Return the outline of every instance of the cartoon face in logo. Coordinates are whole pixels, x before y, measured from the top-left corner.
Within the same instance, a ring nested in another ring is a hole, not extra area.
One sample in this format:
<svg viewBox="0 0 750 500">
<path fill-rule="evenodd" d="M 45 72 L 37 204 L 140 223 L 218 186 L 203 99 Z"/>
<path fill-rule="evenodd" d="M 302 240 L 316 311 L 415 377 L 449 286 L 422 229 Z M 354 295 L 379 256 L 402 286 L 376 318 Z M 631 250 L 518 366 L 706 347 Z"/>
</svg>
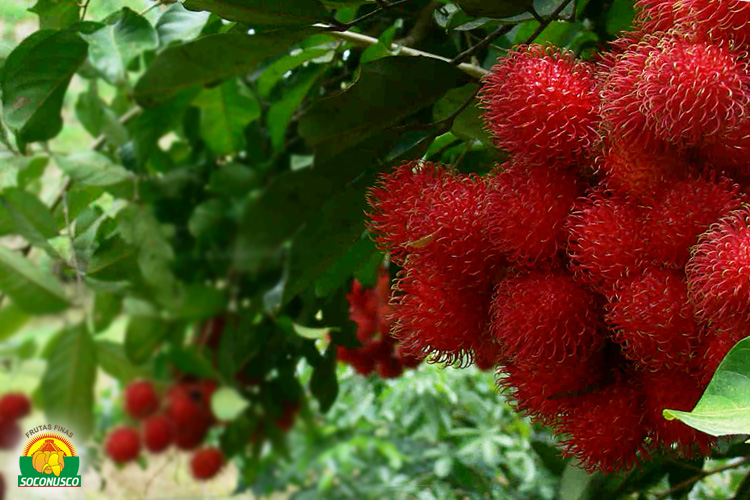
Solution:
<svg viewBox="0 0 750 500">
<path fill-rule="evenodd" d="M 19 477 L 19 486 L 23 487 L 36 486 L 50 486 L 55 487 L 80 486 L 81 482 L 80 476 L 78 476 L 79 460 L 76 449 L 72 442 L 63 434 L 52 432 L 44 432 L 36 435 L 28 441 L 20 458 L 21 475 Z"/>
</svg>

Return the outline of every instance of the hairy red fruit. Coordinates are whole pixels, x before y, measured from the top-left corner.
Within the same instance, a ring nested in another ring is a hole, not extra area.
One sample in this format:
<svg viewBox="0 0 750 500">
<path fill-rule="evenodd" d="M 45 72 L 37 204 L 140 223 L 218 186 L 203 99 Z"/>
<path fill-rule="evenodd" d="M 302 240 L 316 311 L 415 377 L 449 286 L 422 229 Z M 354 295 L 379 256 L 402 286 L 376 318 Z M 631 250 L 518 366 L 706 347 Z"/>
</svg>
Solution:
<svg viewBox="0 0 750 500">
<path fill-rule="evenodd" d="M 508 151 L 519 161 L 542 165 L 554 164 L 565 167 L 576 165 L 587 158 L 593 145 L 598 142 L 599 100 L 593 66 L 575 60 L 574 55 L 557 48 L 538 45 L 518 47 L 508 52 L 505 58 L 500 59 L 485 78 L 480 97 L 486 111 L 485 120 L 498 145 Z"/>
<path fill-rule="evenodd" d="M 513 360 L 544 359 L 551 363 L 559 362 L 596 351 L 602 346 L 604 339 L 598 330 L 601 321 L 595 308 L 595 299 L 580 285 L 574 282 L 571 275 L 532 273 L 527 275 L 509 277 L 498 284 L 492 304 L 492 315 L 491 332 L 502 347 L 503 355 Z"/>
<path fill-rule="evenodd" d="M 282 404 L 282 411 L 280 416 L 275 421 L 277 426 L 284 432 L 289 432 L 293 426 L 301 409 L 301 405 L 300 401 L 287 401 Z"/>
<path fill-rule="evenodd" d="M 684 267 L 690 257 L 690 248 L 696 244 L 699 235 L 708 229 L 710 225 L 729 212 L 741 208 L 742 202 L 739 187 L 725 178 L 714 180 L 706 175 L 675 182 L 663 194 L 652 208 L 648 210 L 645 227 L 650 245 L 648 251 L 655 263 L 680 268 Z"/>
<path fill-rule="evenodd" d="M 623 346 L 623 355 L 641 367 L 650 370 L 656 370 L 689 364 L 692 355 L 699 343 L 699 328 L 693 317 L 693 309 L 687 298 L 687 289 L 684 281 L 684 276 L 681 272 L 650 268 L 618 288 L 610 302 L 606 320 L 614 329 L 614 339 Z"/>
<path fill-rule="evenodd" d="M 16 422 L 15 420 L 9 420 L 0 418 L 0 450 L 11 450 L 19 444 L 22 437 L 22 430 Z"/>
<path fill-rule="evenodd" d="M 750 139 L 750 120 L 745 120 L 740 126 L 721 135 L 703 143 L 697 151 L 702 162 L 717 170 L 722 171 L 745 186 L 750 185 Z"/>
<path fill-rule="evenodd" d="M 143 434 L 145 447 L 150 451 L 154 453 L 158 453 L 164 451 L 172 443 L 174 431 L 172 423 L 168 417 L 164 415 L 149 417 L 143 422 Z"/>
<path fill-rule="evenodd" d="M 565 244 L 566 236 L 564 221 L 572 208 L 579 191 L 575 175 L 569 172 L 547 168 L 512 164 L 497 174 L 491 181 L 490 208 L 487 212 L 487 222 L 490 244 L 500 250 L 511 262 L 522 265 L 532 265 L 540 261 L 552 259 Z"/>
<path fill-rule="evenodd" d="M 663 30 L 676 27 L 682 32 L 690 34 L 704 40 L 709 40 L 724 45 L 733 46 L 743 48 L 750 43 L 750 6 L 742 0 L 674 0 L 638 0 L 637 4 L 643 11 L 638 17 L 644 30 L 650 31 Z"/>
<path fill-rule="evenodd" d="M 676 0 L 637 0 L 635 3 L 637 10 L 636 18 L 634 20 L 634 25 L 638 26 L 641 31 L 647 33 L 653 33 L 670 30 L 676 25 L 680 17 L 680 5 Z M 680 3 L 684 6 L 684 2 Z"/>
<path fill-rule="evenodd" d="M 25 394 L 19 393 L 7 393 L 0 398 L 0 419 L 9 420 L 18 420 L 27 416 L 28 416 L 31 410 L 31 401 Z"/>
<path fill-rule="evenodd" d="M 376 361 L 376 371 L 381 378 L 388 379 L 392 379 L 400 377 L 404 371 L 404 367 L 398 358 L 390 355 L 389 357 L 383 358 Z"/>
<path fill-rule="evenodd" d="M 474 362 L 477 368 L 484 371 L 494 370 L 497 365 L 501 363 L 501 350 L 499 344 L 491 339 L 489 339 L 474 349 Z"/>
<path fill-rule="evenodd" d="M 196 452 L 192 458 L 190 464 L 193 477 L 198 480 L 209 480 L 216 476 L 220 471 L 224 464 L 224 456 L 222 452 L 215 448 L 206 448 Z"/>
<path fill-rule="evenodd" d="M 636 464 L 645 452 L 644 440 L 647 431 L 642 418 L 644 402 L 640 389 L 629 383 L 617 381 L 594 392 L 574 397 L 568 410 L 563 417 L 559 432 L 566 435 L 564 456 L 576 456 L 580 460 L 582 468 L 588 471 L 600 470 L 606 473 L 629 469 Z"/>
<path fill-rule="evenodd" d="M 620 280 L 644 268 L 643 257 L 648 244 L 644 239 L 643 222 L 642 224 L 643 208 L 616 195 L 605 196 L 602 192 L 593 192 L 568 219 L 569 235 L 569 251 L 572 268 L 580 278 L 587 282 L 600 285 L 606 293 Z"/>
<path fill-rule="evenodd" d="M 143 419 L 152 415 L 158 410 L 160 402 L 159 396 L 153 384 L 149 381 L 136 381 L 129 384 L 124 392 L 125 406 L 126 412 L 132 417 L 136 419 Z"/>
<path fill-rule="evenodd" d="M 709 455 L 712 447 L 716 440 L 711 436 L 696 430 L 677 420 L 667 421 L 663 416 L 663 409 L 691 411 L 702 395 L 705 386 L 697 384 L 694 375 L 682 371 L 663 371 L 643 373 L 641 379 L 645 395 L 645 421 L 649 429 L 649 433 L 657 446 L 667 451 L 676 451 L 683 456 L 692 457 L 700 455 L 705 456 Z"/>
<path fill-rule="evenodd" d="M 575 358 L 570 358 L 560 363 L 548 363 L 543 360 L 523 360 L 516 362 L 506 362 L 503 367 L 504 376 L 498 380 L 498 384 L 505 389 L 511 397 L 514 408 L 518 411 L 545 425 L 554 425 L 567 410 L 572 397 L 590 392 L 600 386 L 605 375 L 605 361 L 602 351 L 597 351 L 588 355 Z"/>
<path fill-rule="evenodd" d="M 121 464 L 136 460 L 140 454 L 141 444 L 139 434 L 135 429 L 127 427 L 121 427 L 111 432 L 107 437 L 105 446 L 105 450 L 108 456 L 114 461 Z"/>
<path fill-rule="evenodd" d="M 744 330 L 716 332 L 709 330 L 702 340 L 701 344 L 696 350 L 697 354 L 691 364 L 691 372 L 696 374 L 698 378 L 697 385 L 702 388 L 706 387 L 713 377 L 718 367 L 725 357 L 737 343 L 747 336 L 747 332 Z"/>
<path fill-rule="evenodd" d="M 679 38 L 663 38 L 658 41 L 658 49 L 652 53 L 637 83 L 637 92 L 642 98 L 643 109 L 648 123 L 665 140 L 686 146 L 696 145 L 706 138 L 735 128 L 744 117 L 744 110 L 750 101 L 746 88 L 750 81 L 744 63 L 740 62 L 738 55 L 718 46 L 704 43 L 695 43 Z"/>
<path fill-rule="evenodd" d="M 750 209 L 744 208 L 728 215 L 712 226 L 710 230 L 702 235 L 686 268 L 689 296 L 700 318 L 709 321 L 713 330 L 736 330 L 750 324 L 750 309 L 746 306 L 750 300 L 750 253 L 747 248 L 750 237 Z"/>
<path fill-rule="evenodd" d="M 424 359 L 424 357 L 418 353 L 417 354 L 400 343 L 397 348 L 397 357 L 404 368 L 410 369 L 411 368 L 415 368 L 421 365 Z"/>
<path fill-rule="evenodd" d="M 394 297 L 394 334 L 410 351 L 431 356 L 433 361 L 462 365 L 469 361 L 471 351 L 481 343 L 488 334 L 489 307 L 491 294 L 490 285 L 483 276 L 484 283 L 469 276 L 465 277 L 469 282 L 463 286 L 445 286 L 450 280 L 435 268 L 425 264 L 418 259 L 410 260 L 397 282 Z"/>
</svg>

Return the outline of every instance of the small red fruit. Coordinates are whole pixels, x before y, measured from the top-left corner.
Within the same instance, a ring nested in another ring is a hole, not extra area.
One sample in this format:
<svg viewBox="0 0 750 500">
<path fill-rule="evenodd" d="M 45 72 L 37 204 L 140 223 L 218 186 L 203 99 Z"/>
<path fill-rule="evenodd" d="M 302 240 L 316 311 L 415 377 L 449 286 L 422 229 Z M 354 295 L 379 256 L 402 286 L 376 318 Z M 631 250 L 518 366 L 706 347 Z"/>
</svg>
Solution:
<svg viewBox="0 0 750 500">
<path fill-rule="evenodd" d="M 17 420 L 25 417 L 31 412 L 31 401 L 25 394 L 17 393 L 8 393 L 0 398 L 0 419 L 11 420 Z"/>
<path fill-rule="evenodd" d="M 129 384 L 126 389 L 124 394 L 125 400 L 125 409 L 130 416 L 136 419 L 143 419 L 152 415 L 158 410 L 160 402 L 159 396 L 153 384 L 149 381 L 137 381 Z"/>
<path fill-rule="evenodd" d="M 106 439 L 105 449 L 110 458 L 117 463 L 121 464 L 136 460 L 140 453 L 141 444 L 139 434 L 135 429 L 127 427 L 121 427 L 111 432 Z"/>
<path fill-rule="evenodd" d="M 220 471 L 224 464 L 224 456 L 222 452 L 215 448 L 205 448 L 196 452 L 192 458 L 190 464 L 193 477 L 198 480 L 208 480 L 216 476 Z"/>
<path fill-rule="evenodd" d="M 404 367 L 399 360 L 399 359 L 393 356 L 390 356 L 376 361 L 376 371 L 381 378 L 386 379 L 392 379 L 400 377 L 404 371 Z"/>
<path fill-rule="evenodd" d="M 145 447 L 153 453 L 160 453 L 170 446 L 173 440 L 173 424 L 167 416 L 163 415 L 150 417 L 143 422 L 143 434 Z"/>
<path fill-rule="evenodd" d="M 18 424 L 13 420 L 0 419 L 0 450 L 11 450 L 18 445 L 22 437 L 22 431 Z"/>
</svg>

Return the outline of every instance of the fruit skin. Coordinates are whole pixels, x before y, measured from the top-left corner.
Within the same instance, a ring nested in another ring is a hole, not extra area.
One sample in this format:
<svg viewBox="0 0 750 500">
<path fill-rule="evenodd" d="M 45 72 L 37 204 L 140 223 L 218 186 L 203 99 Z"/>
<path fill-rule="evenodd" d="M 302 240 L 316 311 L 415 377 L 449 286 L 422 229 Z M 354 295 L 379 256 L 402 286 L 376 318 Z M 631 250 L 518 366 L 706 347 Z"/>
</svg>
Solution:
<svg viewBox="0 0 750 500">
<path fill-rule="evenodd" d="M 0 450 L 12 450 L 19 444 L 22 437 L 22 431 L 18 424 L 13 420 L 0 419 Z"/>
<path fill-rule="evenodd" d="M 604 339 L 599 330 L 601 320 L 595 307 L 595 298 L 579 284 L 574 282 L 571 276 L 565 274 L 536 272 L 524 275 L 510 276 L 498 284 L 492 303 L 492 316 L 491 331 L 501 348 L 503 355 L 512 360 L 544 359 L 551 364 L 575 357 L 586 355 L 601 348 Z"/>
<path fill-rule="evenodd" d="M 489 234 L 489 244 L 497 248 L 510 262 L 520 265 L 532 266 L 538 262 L 553 259 L 565 245 L 567 235 L 565 231 L 564 222 L 574 205 L 576 197 L 580 194 L 575 175 L 570 172 L 552 169 L 546 166 L 537 167 L 513 163 L 498 172 L 490 181 L 489 203 L 491 208 L 487 211 L 487 226 Z"/>
<path fill-rule="evenodd" d="M 173 425 L 169 418 L 165 415 L 158 415 L 147 418 L 143 423 L 143 438 L 146 449 L 153 453 L 159 453 L 165 450 L 172 444 L 174 435 Z"/>
<path fill-rule="evenodd" d="M 130 383 L 127 387 L 124 394 L 125 402 L 125 409 L 130 416 L 136 419 L 143 419 L 152 415 L 158 410 L 160 403 L 160 398 L 153 384 L 149 381 L 142 380 Z"/>
<path fill-rule="evenodd" d="M 7 393 L 0 398 L 0 419 L 11 420 L 18 420 L 27 416 L 31 410 L 31 401 L 25 394 L 19 393 Z"/>
<path fill-rule="evenodd" d="M 118 464 L 122 464 L 136 460 L 140 454 L 141 444 L 140 437 L 136 429 L 128 427 L 121 427 L 112 431 L 107 437 L 105 446 L 105 450 L 108 456 Z"/>
<path fill-rule="evenodd" d="M 205 448 L 196 452 L 193 456 L 190 463 L 191 471 L 194 478 L 198 480 L 208 480 L 216 476 L 220 471 L 224 464 L 224 456 L 222 452 L 215 448 Z"/>
<path fill-rule="evenodd" d="M 196 383 L 181 383 L 174 386 L 168 391 L 167 396 L 168 401 L 167 414 L 174 424 L 174 443 L 180 450 L 190 450 L 194 449 L 202 444 L 211 426 L 215 420 L 210 409 L 210 396 L 212 392 L 216 388 L 215 383 L 208 381 L 203 381 Z"/>
<path fill-rule="evenodd" d="M 750 209 L 744 208 L 733 212 L 720 220 L 701 236 L 686 269 L 688 280 L 688 295 L 696 310 L 697 316 L 702 320 L 708 322 L 713 331 L 736 331 L 747 327 L 750 322 L 750 310 L 746 307 L 750 297 L 750 255 L 747 251 L 747 243 L 750 238 Z"/>
<path fill-rule="evenodd" d="M 526 163 L 567 167 L 584 162 L 590 153 L 591 147 L 598 142 L 599 98 L 593 67 L 586 63 L 576 61 L 573 54 L 554 47 L 535 45 L 517 47 L 501 58 L 484 79 L 480 97 L 485 111 L 485 121 L 498 146 L 508 151 L 516 160 Z"/>
<path fill-rule="evenodd" d="M 693 317 L 694 309 L 687 299 L 687 289 L 682 272 L 653 268 L 648 268 L 617 289 L 608 306 L 606 321 L 614 330 L 614 339 L 623 346 L 623 354 L 636 365 L 647 370 L 653 370 L 688 365 L 700 341 L 700 329 Z"/>
</svg>

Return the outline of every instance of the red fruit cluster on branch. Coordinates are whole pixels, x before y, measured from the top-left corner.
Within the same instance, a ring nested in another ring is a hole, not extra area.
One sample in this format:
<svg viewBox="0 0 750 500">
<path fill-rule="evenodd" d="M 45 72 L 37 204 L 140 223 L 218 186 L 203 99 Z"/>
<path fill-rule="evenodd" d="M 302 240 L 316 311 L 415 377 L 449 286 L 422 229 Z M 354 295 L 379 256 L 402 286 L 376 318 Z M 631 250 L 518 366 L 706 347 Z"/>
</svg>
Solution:
<svg viewBox="0 0 750 500">
<path fill-rule="evenodd" d="M 750 209 L 746 205 L 750 176 L 750 73 L 744 55 L 750 47 L 750 3 L 738 1 L 678 0 L 666 1 L 640 0 L 637 30 L 618 40 L 597 66 L 581 62 L 562 50 L 537 46 L 520 46 L 499 61 L 485 81 L 481 95 L 488 130 L 512 158 L 486 177 L 467 176 L 433 163 L 411 162 L 382 177 L 370 195 L 371 228 L 379 245 L 402 267 L 392 304 L 395 334 L 406 345 L 439 361 L 461 365 L 472 359 L 499 365 L 499 381 L 518 410 L 553 428 L 564 444 L 564 453 L 575 456 L 586 469 L 609 471 L 629 468 L 654 452 L 693 456 L 709 453 L 714 439 L 661 415 L 664 408 L 692 410 L 722 358 L 750 327 Z"/>
<path fill-rule="evenodd" d="M 24 418 L 31 412 L 31 401 L 25 394 L 19 393 L 7 393 L 0 397 L 0 450 L 11 450 L 17 446 L 22 438 L 22 431 L 17 421 Z"/>
</svg>

